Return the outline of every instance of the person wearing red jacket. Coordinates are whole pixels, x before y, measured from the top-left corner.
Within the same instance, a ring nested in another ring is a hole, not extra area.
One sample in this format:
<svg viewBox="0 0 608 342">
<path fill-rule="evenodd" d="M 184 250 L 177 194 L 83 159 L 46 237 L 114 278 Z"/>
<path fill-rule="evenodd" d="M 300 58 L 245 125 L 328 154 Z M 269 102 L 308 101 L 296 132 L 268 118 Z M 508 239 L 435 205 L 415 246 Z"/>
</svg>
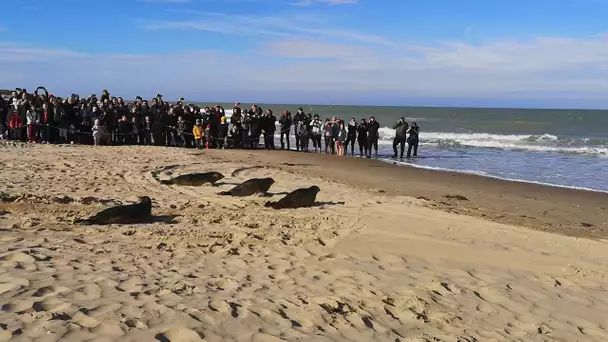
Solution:
<svg viewBox="0 0 608 342">
<path fill-rule="evenodd" d="M 52 133 L 53 117 L 53 113 L 48 103 L 46 101 L 42 106 L 42 113 L 40 119 L 42 137 L 43 143 L 50 144 L 53 140 Z"/>
<path fill-rule="evenodd" d="M 14 111 L 11 115 L 9 121 L 9 127 L 10 129 L 12 134 L 11 139 L 21 141 L 23 137 L 22 130 L 23 132 L 23 122 L 18 112 Z"/>
</svg>

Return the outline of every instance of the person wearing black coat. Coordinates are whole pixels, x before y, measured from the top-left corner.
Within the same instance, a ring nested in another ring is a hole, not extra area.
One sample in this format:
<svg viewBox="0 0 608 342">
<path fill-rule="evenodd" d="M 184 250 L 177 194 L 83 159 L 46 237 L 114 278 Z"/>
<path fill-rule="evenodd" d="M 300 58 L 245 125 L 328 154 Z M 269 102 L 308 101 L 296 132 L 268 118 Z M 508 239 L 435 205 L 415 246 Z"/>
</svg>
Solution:
<svg viewBox="0 0 608 342">
<path fill-rule="evenodd" d="M 79 127 L 78 133 L 79 132 L 77 139 L 80 144 L 85 145 L 92 145 L 93 143 L 93 139 L 91 134 L 92 128 L 92 126 L 89 118 L 85 116 L 79 126 Z"/>
<path fill-rule="evenodd" d="M 291 113 L 287 110 L 285 110 L 283 114 L 279 120 L 281 132 L 280 130 L 280 137 L 281 149 L 285 149 L 285 144 L 284 139 L 286 140 L 286 144 L 288 151 L 290 148 L 290 132 L 292 124 L 292 122 Z"/>
<path fill-rule="evenodd" d="M 276 118 L 273 114 L 272 110 L 267 109 L 263 119 L 264 125 L 263 123 L 264 129 L 264 140 L 265 148 L 269 150 L 275 148 L 274 143 L 274 135 L 276 131 Z"/>
<path fill-rule="evenodd" d="M 347 155 L 348 147 L 350 143 L 351 149 L 351 155 L 354 156 L 355 150 L 354 151 L 355 142 L 357 139 L 357 130 L 358 126 L 356 120 L 352 118 L 347 127 L 347 138 L 344 144 L 344 155 Z"/>
<path fill-rule="evenodd" d="M 59 128 L 60 143 L 69 143 L 68 138 L 68 131 L 70 124 L 70 118 L 62 106 L 57 106 L 53 109 L 55 110 L 54 117 L 55 121 L 59 123 Z"/>
<path fill-rule="evenodd" d="M 248 110 L 244 110 L 242 115 L 240 128 L 241 139 L 241 143 L 242 147 L 246 149 L 249 148 L 250 144 L 249 140 L 250 136 L 251 124 L 252 119 Z"/>
<path fill-rule="evenodd" d="M 357 141 L 359 146 L 360 152 L 360 157 L 367 156 L 368 154 L 368 135 L 367 131 L 368 129 L 368 125 L 366 119 L 363 118 L 357 128 Z"/>
<path fill-rule="evenodd" d="M 249 139 L 249 144 L 250 148 L 255 149 L 258 147 L 261 133 L 262 119 L 258 113 L 257 108 L 250 111 L 250 120 L 251 118 L 250 131 L 251 133 Z"/>
<path fill-rule="evenodd" d="M 298 132 L 298 128 L 297 130 L 298 125 L 301 121 L 305 121 L 306 117 L 302 107 L 301 106 L 293 117 L 292 124 L 296 127 L 295 132 L 295 136 L 297 151 L 301 150 L 302 143 L 301 142 L 301 138 L 305 138 L 306 137 L 301 137 L 301 132 Z"/>
<path fill-rule="evenodd" d="M 410 127 L 408 131 L 409 135 L 407 142 L 408 142 L 408 147 L 407 156 L 409 159 L 412 155 L 412 149 L 413 151 L 413 157 L 417 157 L 418 152 L 419 138 L 420 129 L 416 122 L 413 122 L 411 127 Z"/>
<path fill-rule="evenodd" d="M 393 147 L 394 153 L 393 158 L 398 158 L 398 147 L 400 147 L 400 158 L 403 158 L 405 145 L 406 141 L 406 136 L 408 129 L 408 124 L 402 116 L 393 127 L 395 130 L 395 137 L 393 143 Z"/>
<path fill-rule="evenodd" d="M 3 135 L 7 129 L 8 127 L 7 116 L 8 118 L 8 104 L 1 95 L 0 98 L 0 138 L 4 136 Z"/>
<path fill-rule="evenodd" d="M 226 140 L 228 136 L 229 126 L 229 125 L 226 121 L 225 117 L 221 117 L 220 122 L 218 126 L 217 133 L 217 148 L 220 149 L 224 149 L 226 146 Z"/>
<path fill-rule="evenodd" d="M 126 114 L 125 116 L 124 114 L 118 122 L 118 130 L 117 141 L 118 145 L 125 145 L 130 144 L 132 143 L 130 138 L 132 133 L 132 127 L 131 122 L 128 122 Z"/>
<path fill-rule="evenodd" d="M 380 124 L 376 121 L 374 117 L 370 117 L 369 123 L 367 128 L 368 138 L 368 149 L 367 158 L 371 158 L 372 149 L 374 149 L 375 157 L 378 157 L 378 148 L 379 132 Z"/>
</svg>

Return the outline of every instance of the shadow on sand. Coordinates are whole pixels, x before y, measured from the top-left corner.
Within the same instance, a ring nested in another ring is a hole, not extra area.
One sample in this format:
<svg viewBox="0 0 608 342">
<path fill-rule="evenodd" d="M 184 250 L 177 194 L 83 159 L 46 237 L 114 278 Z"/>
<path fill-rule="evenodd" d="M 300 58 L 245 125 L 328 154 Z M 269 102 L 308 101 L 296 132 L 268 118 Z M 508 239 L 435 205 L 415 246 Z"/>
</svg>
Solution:
<svg viewBox="0 0 608 342">
<path fill-rule="evenodd" d="M 182 216 L 180 215 L 154 215 L 149 217 L 140 219 L 136 222 L 122 223 L 118 222 L 108 223 L 90 223 L 85 220 L 80 221 L 76 221 L 75 224 L 83 226 L 98 226 L 121 225 L 145 225 L 157 223 L 173 224 L 178 223 L 175 219 Z"/>
<path fill-rule="evenodd" d="M 317 207 L 332 206 L 345 205 L 346 202 L 342 201 L 340 202 L 315 202 L 313 205 L 313 207 Z"/>
<path fill-rule="evenodd" d="M 229 185 L 236 186 L 242 184 L 240 183 L 223 182 L 217 182 L 213 184 L 212 187 L 216 187 L 225 185 Z"/>
</svg>

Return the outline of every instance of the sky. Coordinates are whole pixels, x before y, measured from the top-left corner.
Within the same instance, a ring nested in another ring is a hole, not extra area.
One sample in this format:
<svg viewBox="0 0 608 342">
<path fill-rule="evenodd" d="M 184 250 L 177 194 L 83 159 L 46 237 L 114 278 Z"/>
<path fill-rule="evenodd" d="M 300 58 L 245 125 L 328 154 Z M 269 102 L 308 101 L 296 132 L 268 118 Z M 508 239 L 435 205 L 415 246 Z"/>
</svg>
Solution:
<svg viewBox="0 0 608 342">
<path fill-rule="evenodd" d="M 3 14 L 0 20 L 0 88 L 24 87 L 29 90 L 41 85 L 58 95 L 101 93 L 104 88 L 114 95 L 133 98 L 137 95 L 150 98 L 159 92 L 169 99 L 184 97 L 190 101 L 380 105 L 468 106 L 566 108 L 608 108 L 608 0 L 233 0 L 111 0 L 99 1 L 65 0 L 21 0 L 2 3 Z"/>
</svg>

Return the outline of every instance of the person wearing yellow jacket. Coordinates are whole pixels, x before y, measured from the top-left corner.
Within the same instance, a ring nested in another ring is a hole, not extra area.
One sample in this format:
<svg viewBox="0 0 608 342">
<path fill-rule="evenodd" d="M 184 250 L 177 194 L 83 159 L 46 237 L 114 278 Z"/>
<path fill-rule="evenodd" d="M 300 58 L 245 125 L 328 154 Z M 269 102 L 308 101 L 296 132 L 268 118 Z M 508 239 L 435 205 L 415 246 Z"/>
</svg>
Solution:
<svg viewBox="0 0 608 342">
<path fill-rule="evenodd" d="M 192 131 L 194 137 L 196 149 L 197 148 L 203 149 L 203 142 L 204 132 L 201 120 L 197 119 Z"/>
</svg>

